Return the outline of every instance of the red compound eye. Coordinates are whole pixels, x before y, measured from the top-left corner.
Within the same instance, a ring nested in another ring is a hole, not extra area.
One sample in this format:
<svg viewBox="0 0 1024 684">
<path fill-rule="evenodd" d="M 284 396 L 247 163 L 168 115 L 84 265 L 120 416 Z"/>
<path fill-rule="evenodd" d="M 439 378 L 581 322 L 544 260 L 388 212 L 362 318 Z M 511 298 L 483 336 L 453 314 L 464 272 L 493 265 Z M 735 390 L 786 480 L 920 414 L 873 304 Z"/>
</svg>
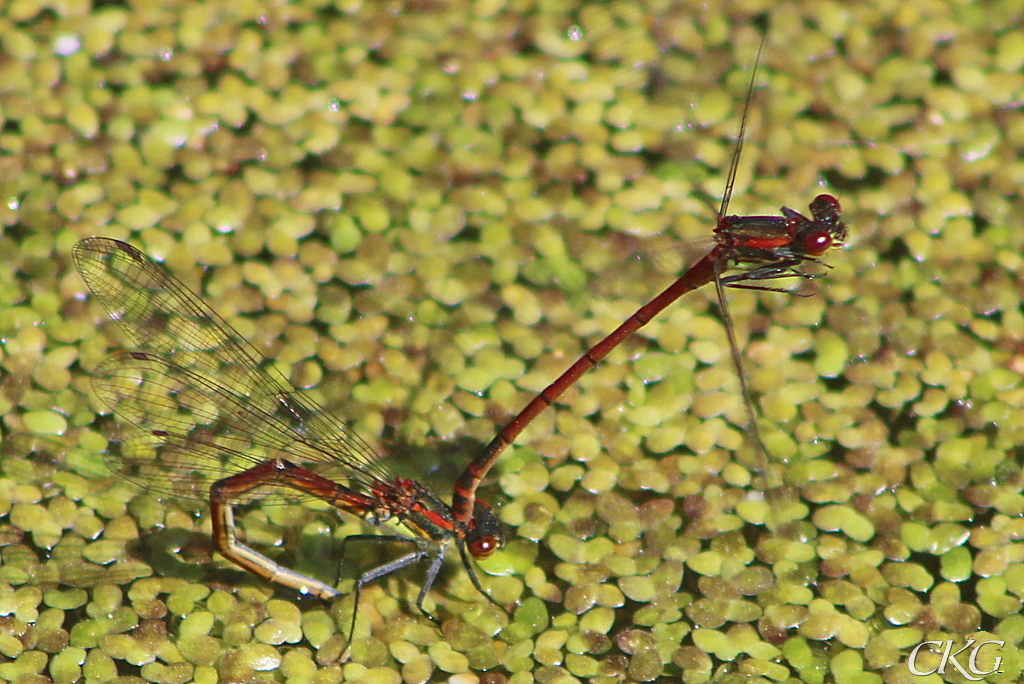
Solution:
<svg viewBox="0 0 1024 684">
<path fill-rule="evenodd" d="M 801 248 L 805 253 L 816 256 L 825 253 L 833 244 L 833 235 L 828 231 L 823 230 L 811 233 L 804 237 L 801 242 Z"/>
<path fill-rule="evenodd" d="M 467 546 L 471 555 L 475 558 L 485 558 L 491 555 L 500 545 L 497 539 L 493 535 L 475 540 Z"/>
</svg>

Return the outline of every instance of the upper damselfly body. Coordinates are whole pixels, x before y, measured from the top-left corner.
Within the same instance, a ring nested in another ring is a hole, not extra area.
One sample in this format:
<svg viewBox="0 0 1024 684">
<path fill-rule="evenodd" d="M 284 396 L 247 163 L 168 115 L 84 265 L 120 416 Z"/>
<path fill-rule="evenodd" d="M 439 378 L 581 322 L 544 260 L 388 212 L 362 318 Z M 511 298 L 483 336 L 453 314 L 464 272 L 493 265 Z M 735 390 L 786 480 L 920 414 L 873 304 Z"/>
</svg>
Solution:
<svg viewBox="0 0 1024 684">
<path fill-rule="evenodd" d="M 684 294 L 710 283 L 715 283 L 718 299 L 755 449 L 758 453 L 763 468 L 767 469 L 767 456 L 760 437 L 724 289 L 731 288 L 782 292 L 788 291 L 769 283 L 786 278 L 814 279 L 823 274 L 799 270 L 806 265 L 829 267 L 820 257 L 829 250 L 844 243 L 847 231 L 841 217 L 838 199 L 828 194 L 818 195 L 810 204 L 811 219 L 787 207 L 781 209 L 781 216 L 727 216 L 743 144 L 748 116 L 753 97 L 756 73 L 763 44 L 762 40 L 751 76 L 739 131 L 714 232 L 715 247 L 657 296 L 639 309 L 615 330 L 588 350 L 559 377 L 530 401 L 524 409 L 499 431 L 480 456 L 471 463 L 456 483 L 452 507 L 456 519 L 465 523 L 473 519 L 477 488 L 501 453 L 543 409 L 551 405 L 586 372 L 607 356 L 611 351 Z"/>
</svg>

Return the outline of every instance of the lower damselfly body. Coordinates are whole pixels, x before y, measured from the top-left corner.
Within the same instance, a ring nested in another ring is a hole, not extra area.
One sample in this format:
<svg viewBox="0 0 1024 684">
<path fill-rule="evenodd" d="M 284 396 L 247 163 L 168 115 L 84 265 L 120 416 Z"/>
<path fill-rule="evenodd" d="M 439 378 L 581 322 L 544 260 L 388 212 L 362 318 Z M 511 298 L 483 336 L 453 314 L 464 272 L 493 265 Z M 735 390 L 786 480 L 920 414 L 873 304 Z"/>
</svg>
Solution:
<svg viewBox="0 0 1024 684">
<path fill-rule="evenodd" d="M 295 388 L 232 327 L 183 284 L 133 246 L 110 238 L 92 237 L 77 242 L 71 254 L 78 271 L 132 348 L 104 360 L 94 371 L 93 390 L 105 405 L 134 428 L 105 459 L 112 471 L 155 493 L 210 502 L 214 548 L 228 560 L 264 579 L 324 599 L 334 599 L 340 592 L 327 584 L 284 567 L 240 541 L 236 533 L 233 506 L 258 500 L 270 488 L 291 502 L 314 497 L 376 526 L 391 521 L 401 523 L 409 534 L 354 535 L 344 541 L 399 542 L 412 548 L 408 553 L 361 574 L 356 582 L 355 601 L 365 583 L 420 561 L 428 562 L 427 576 L 416 602 L 421 609 L 450 545 L 457 547 L 476 589 L 485 593 L 468 558 L 485 558 L 504 543 L 501 527 L 489 505 L 478 502 L 469 521 L 457 520 L 450 507 L 415 480 L 399 477 L 387 470 L 374 450 L 345 424 Z"/>
</svg>

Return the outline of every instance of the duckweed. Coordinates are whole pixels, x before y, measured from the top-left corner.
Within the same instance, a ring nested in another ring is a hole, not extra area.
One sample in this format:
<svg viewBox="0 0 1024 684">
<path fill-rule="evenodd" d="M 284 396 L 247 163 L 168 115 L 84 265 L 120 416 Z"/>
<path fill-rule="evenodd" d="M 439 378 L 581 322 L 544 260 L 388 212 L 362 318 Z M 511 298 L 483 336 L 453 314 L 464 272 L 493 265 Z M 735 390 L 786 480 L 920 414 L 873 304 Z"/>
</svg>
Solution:
<svg viewBox="0 0 1024 684">
<path fill-rule="evenodd" d="M 202 502 L 166 502 L 108 476 L 101 457 L 121 430 L 89 390 L 90 371 L 119 343 L 67 263 L 71 244 L 89 233 L 130 239 L 195 288 L 295 382 L 351 424 L 380 453 L 442 441 L 441 455 L 414 468 L 444 498 L 468 455 L 446 447 L 454 437 L 486 442 L 528 399 L 703 252 L 698 243 L 710 236 L 759 37 L 755 23 L 712 5 L 698 16 L 681 6 L 594 3 L 543 12 L 469 0 L 389 8 L 370 3 L 339 13 L 300 3 L 259 9 L 175 3 L 148 15 L 109 5 L 88 12 L 14 2 L 7 9 L 5 100 L 4 303 L 0 316 L 4 453 L 0 465 L 0 678 L 107 681 L 130 670 L 144 681 L 458 682 L 485 670 L 486 681 L 909 681 L 909 651 L 933 635 L 1003 639 L 1001 681 L 1020 680 L 1024 575 L 1017 547 L 1024 505 L 1017 454 L 1022 441 L 1019 187 L 1020 17 L 995 4 L 980 23 L 970 4 L 921 7 L 912 26 L 882 7 L 850 17 L 833 11 L 794 18 L 773 9 L 730 214 L 751 215 L 805 207 L 822 183 L 840 198 L 850 230 L 849 249 L 828 254 L 824 278 L 789 284 L 810 297 L 763 292 L 728 292 L 768 458 L 753 452 L 712 288 L 689 294 L 623 345 L 519 436 L 480 490 L 509 527 L 507 547 L 476 567 L 484 587 L 511 615 L 480 597 L 457 562 L 446 563 L 426 603 L 440 628 L 413 607 L 423 577 L 415 566 L 365 586 L 351 650 L 346 643 L 353 574 L 343 575 L 344 597 L 332 603 L 297 598 L 213 558 Z M 320 561 L 336 538 L 360 528 L 323 513 L 256 506 L 239 524 L 270 555 Z M 937 42 L 935 27 L 959 27 Z"/>
</svg>

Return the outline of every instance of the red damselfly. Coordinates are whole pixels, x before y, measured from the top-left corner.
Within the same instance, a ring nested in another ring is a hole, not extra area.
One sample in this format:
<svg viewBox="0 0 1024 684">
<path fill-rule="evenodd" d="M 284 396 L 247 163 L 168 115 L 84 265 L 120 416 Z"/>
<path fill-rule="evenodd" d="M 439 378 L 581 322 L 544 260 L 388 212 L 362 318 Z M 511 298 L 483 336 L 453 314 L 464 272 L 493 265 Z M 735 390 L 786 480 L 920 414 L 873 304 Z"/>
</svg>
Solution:
<svg viewBox="0 0 1024 684">
<path fill-rule="evenodd" d="M 638 310 L 619 327 L 587 351 L 559 377 L 530 401 L 524 409 L 499 431 L 480 456 L 471 463 L 456 482 L 452 507 L 456 520 L 465 524 L 473 519 L 478 487 L 501 453 L 543 409 L 551 405 L 586 372 L 607 356 L 617 346 L 684 294 L 714 281 L 734 366 L 737 373 L 750 431 L 763 468 L 767 470 L 767 456 L 760 437 L 724 288 L 733 288 L 779 292 L 788 291 L 764 283 L 786 278 L 815 279 L 823 274 L 798 270 L 806 264 L 829 267 L 820 257 L 831 248 L 842 245 L 846 237 L 846 227 L 841 219 L 838 199 L 828 194 L 818 195 L 810 204 L 811 219 L 787 207 L 781 209 L 781 216 L 727 216 L 744 141 L 749 111 L 753 100 L 756 73 L 764 43 L 762 38 L 752 72 L 738 134 L 714 231 L 715 247 L 657 296 Z"/>
<path fill-rule="evenodd" d="M 469 558 L 485 558 L 505 542 L 493 509 L 476 497 L 479 485 L 504 448 L 547 406 L 620 343 L 684 293 L 715 281 L 755 440 L 759 443 L 723 287 L 784 291 L 762 283 L 790 277 L 814 278 L 819 275 L 798 270 L 808 264 L 827 266 L 819 257 L 846 238 L 837 200 L 822 194 L 811 203 L 811 219 L 785 207 L 781 216 L 726 216 L 753 94 L 753 75 L 715 231 L 716 247 L 675 282 L 584 355 L 505 426 L 456 481 L 450 507 L 416 481 L 395 476 L 383 466 L 374 450 L 348 427 L 297 390 L 235 330 L 174 277 L 135 248 L 117 240 L 96 237 L 83 239 L 73 250 L 74 261 L 84 280 L 133 347 L 106 360 L 96 370 L 93 387 L 104 404 L 137 429 L 106 459 L 112 470 L 152 491 L 210 502 L 214 547 L 226 558 L 262 578 L 328 600 L 340 594 L 334 587 L 283 567 L 238 540 L 235 530 L 233 505 L 249 502 L 268 487 L 325 501 L 372 524 L 402 522 L 410 534 L 351 535 L 342 542 L 370 539 L 410 544 L 413 551 L 361 574 L 355 584 L 351 636 L 363 584 L 420 561 L 428 561 L 427 576 L 415 602 L 421 611 L 448 549 L 454 543 L 475 587 L 492 601 L 479 582 Z"/>
<path fill-rule="evenodd" d="M 402 523 L 411 534 L 353 535 L 341 542 L 369 540 L 410 544 L 411 552 L 362 573 L 355 582 L 352 636 L 361 587 L 368 582 L 423 560 L 429 561 L 426 578 L 415 604 L 426 614 L 423 603 L 438 574 L 448 546 L 456 545 L 474 586 L 487 597 L 468 557 L 486 558 L 504 543 L 501 526 L 490 507 L 478 501 L 469 520 L 457 520 L 450 508 L 418 482 L 391 474 L 368 443 L 297 389 L 243 337 L 188 288 L 136 248 L 111 238 L 89 237 L 75 244 L 72 254 L 78 272 L 133 348 L 105 359 L 95 370 L 92 387 L 102 402 L 134 428 L 105 459 L 112 471 L 156 493 L 210 502 L 214 548 L 228 560 L 262 578 L 326 600 L 340 595 L 338 589 L 286 568 L 241 542 L 236 534 L 233 507 L 263 495 L 269 486 L 288 500 L 313 497 L 375 525 L 391 521 Z"/>
</svg>

